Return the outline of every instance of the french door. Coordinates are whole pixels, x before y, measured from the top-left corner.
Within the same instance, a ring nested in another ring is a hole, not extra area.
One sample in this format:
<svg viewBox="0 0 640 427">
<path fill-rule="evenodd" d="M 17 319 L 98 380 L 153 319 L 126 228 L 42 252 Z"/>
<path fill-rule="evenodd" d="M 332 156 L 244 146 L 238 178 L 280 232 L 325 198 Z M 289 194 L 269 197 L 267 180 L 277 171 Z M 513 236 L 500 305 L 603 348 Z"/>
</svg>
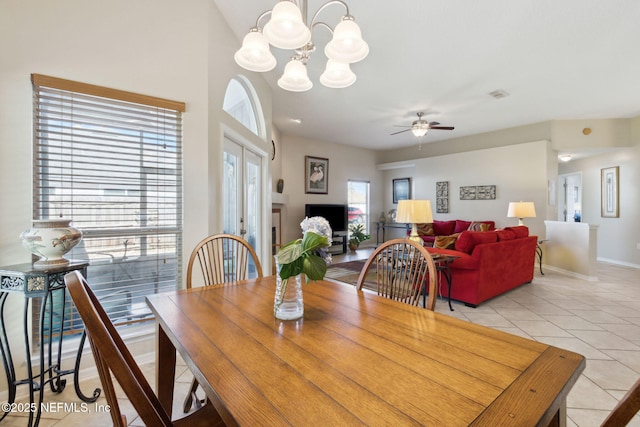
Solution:
<svg viewBox="0 0 640 427">
<path fill-rule="evenodd" d="M 224 170 L 223 185 L 223 232 L 230 234 L 237 235 L 248 241 L 257 253 L 261 253 L 262 241 L 260 226 L 262 222 L 262 157 L 248 148 L 225 137 L 223 163 Z M 250 277 L 254 277 L 255 266 L 250 265 Z"/>
</svg>

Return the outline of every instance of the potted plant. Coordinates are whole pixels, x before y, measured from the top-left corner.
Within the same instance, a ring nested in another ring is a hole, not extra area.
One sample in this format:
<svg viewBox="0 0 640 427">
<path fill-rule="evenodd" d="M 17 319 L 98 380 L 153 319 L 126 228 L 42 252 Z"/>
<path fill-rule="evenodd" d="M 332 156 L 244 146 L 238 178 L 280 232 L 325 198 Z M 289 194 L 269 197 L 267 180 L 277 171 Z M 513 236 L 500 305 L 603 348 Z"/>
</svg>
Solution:
<svg viewBox="0 0 640 427">
<path fill-rule="evenodd" d="M 364 224 L 359 223 L 357 224 L 350 224 L 349 227 L 350 237 L 348 242 L 349 250 L 354 251 L 359 247 L 360 243 L 371 238 L 370 234 L 366 234 L 365 231 Z"/>
</svg>

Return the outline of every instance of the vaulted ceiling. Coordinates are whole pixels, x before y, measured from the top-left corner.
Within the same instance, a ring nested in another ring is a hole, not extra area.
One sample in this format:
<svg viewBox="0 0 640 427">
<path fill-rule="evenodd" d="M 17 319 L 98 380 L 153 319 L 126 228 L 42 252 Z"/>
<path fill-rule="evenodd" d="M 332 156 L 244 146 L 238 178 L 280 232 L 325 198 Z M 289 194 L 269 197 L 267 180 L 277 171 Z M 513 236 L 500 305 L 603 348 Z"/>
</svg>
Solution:
<svg viewBox="0 0 640 427">
<path fill-rule="evenodd" d="M 327 28 L 317 27 L 312 32 L 313 42 L 319 47 L 308 62 L 308 74 L 315 86 L 310 91 L 299 93 L 286 92 L 275 84 L 292 52 L 271 48 L 279 64 L 264 76 L 273 88 L 273 118 L 275 126 L 284 133 L 381 150 L 417 145 L 418 139 L 409 132 L 391 135 L 417 119 L 416 112 L 423 111 L 426 119 L 455 127 L 454 131 L 432 130 L 421 140 L 423 144 L 436 141 L 551 120 L 626 118 L 640 116 L 640 3 L 636 0 L 485 0 L 481 1 L 419 0 L 372 1 L 345 0 L 370 47 L 369 57 L 350 66 L 357 76 L 356 84 L 344 89 L 329 89 L 318 82 L 327 60 L 323 51 L 331 36 Z M 238 38 L 238 46 L 259 15 L 276 5 L 276 0 L 213 0 Z M 320 19 L 334 27 L 345 9 L 335 4 L 320 13 Z M 326 1 L 308 0 L 309 18 Z M 498 89 L 509 95 L 498 100 L 489 94 Z"/>
</svg>

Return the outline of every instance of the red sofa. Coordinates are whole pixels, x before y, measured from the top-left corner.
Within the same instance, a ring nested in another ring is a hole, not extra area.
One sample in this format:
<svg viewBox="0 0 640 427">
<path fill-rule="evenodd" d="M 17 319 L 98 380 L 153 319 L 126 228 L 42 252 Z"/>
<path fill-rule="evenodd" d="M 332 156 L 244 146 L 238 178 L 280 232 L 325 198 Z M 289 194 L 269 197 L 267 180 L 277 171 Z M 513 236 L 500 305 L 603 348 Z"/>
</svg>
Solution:
<svg viewBox="0 0 640 427">
<path fill-rule="evenodd" d="M 477 221 L 455 220 L 447 220 L 443 221 L 435 220 L 431 223 L 417 224 L 417 229 L 418 233 L 425 243 L 425 246 L 432 246 L 437 237 L 442 236 L 450 236 L 470 229 L 473 231 L 489 231 L 495 229 L 495 221 Z M 406 233 L 409 234 L 410 230 Z"/>
<path fill-rule="evenodd" d="M 449 265 L 452 279 L 451 294 L 451 299 L 463 302 L 469 306 L 474 307 L 487 300 L 533 280 L 537 240 L 537 236 L 529 236 L 529 229 L 525 226 L 519 226 L 484 232 L 466 231 L 461 232 L 455 243 L 455 249 L 426 248 L 431 253 L 436 253 L 452 255 L 459 257 Z M 441 280 L 439 287 L 441 296 L 449 297 L 445 280 Z"/>
</svg>

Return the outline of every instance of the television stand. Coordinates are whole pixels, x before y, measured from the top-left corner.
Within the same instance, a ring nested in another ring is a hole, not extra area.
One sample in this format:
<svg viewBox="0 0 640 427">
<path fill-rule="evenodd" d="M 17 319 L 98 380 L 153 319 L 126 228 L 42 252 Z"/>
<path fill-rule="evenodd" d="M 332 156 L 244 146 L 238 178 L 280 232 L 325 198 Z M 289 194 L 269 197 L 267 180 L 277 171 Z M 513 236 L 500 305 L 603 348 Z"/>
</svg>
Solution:
<svg viewBox="0 0 640 427">
<path fill-rule="evenodd" d="M 332 245 L 329 249 L 329 253 L 338 255 L 346 253 L 347 249 L 347 234 L 342 234 L 338 235 L 333 233 L 332 238 Z M 341 252 L 340 249 L 335 250 L 334 247 L 338 246 L 341 246 Z"/>
</svg>

